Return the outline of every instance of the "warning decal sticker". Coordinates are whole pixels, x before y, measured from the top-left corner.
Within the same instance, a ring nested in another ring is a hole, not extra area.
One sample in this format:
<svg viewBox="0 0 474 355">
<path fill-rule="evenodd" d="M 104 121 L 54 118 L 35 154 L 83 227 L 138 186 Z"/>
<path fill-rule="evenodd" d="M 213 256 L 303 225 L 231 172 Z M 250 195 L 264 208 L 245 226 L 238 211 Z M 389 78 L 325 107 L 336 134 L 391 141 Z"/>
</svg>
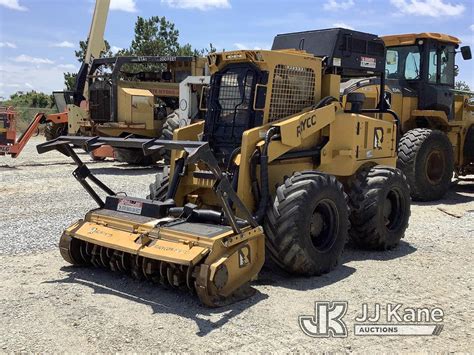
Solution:
<svg viewBox="0 0 474 355">
<path fill-rule="evenodd" d="M 370 68 L 376 68 L 376 59 L 371 57 L 366 57 L 362 56 L 360 60 L 360 65 L 361 67 Z"/>
<path fill-rule="evenodd" d="M 117 206 L 117 211 L 125 212 L 140 215 L 142 211 L 142 204 L 141 202 L 133 201 L 125 199 L 121 199 L 123 200 L 120 200 Z"/>
</svg>

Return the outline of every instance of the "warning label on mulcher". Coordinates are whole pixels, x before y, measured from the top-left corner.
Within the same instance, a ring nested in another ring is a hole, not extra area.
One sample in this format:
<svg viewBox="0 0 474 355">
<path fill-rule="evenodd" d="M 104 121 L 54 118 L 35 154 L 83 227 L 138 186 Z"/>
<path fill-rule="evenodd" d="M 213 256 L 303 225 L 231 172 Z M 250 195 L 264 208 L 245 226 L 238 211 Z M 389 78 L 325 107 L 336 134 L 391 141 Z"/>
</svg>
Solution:
<svg viewBox="0 0 474 355">
<path fill-rule="evenodd" d="M 125 212 L 134 214 L 141 215 L 142 209 L 143 204 L 141 202 L 128 200 L 127 199 L 123 199 L 118 202 L 117 209 L 117 211 Z"/>
</svg>

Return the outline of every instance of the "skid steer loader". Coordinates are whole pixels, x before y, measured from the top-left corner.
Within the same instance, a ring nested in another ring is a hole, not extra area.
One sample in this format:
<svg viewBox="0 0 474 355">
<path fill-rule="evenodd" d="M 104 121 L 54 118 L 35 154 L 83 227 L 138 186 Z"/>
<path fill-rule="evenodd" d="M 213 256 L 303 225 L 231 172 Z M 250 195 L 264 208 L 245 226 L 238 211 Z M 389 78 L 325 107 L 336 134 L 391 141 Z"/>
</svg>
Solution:
<svg viewBox="0 0 474 355">
<path fill-rule="evenodd" d="M 361 247 L 381 250 L 395 247 L 404 235 L 410 214 L 409 188 L 402 172 L 395 167 L 398 126 L 398 115 L 388 110 L 362 110 L 363 96 L 349 96 L 350 106 L 346 110 L 338 100 L 340 75 L 334 74 L 336 66 L 348 74 L 384 75 L 384 43 L 373 34 L 353 33 L 367 45 L 363 57 L 376 64 L 368 69 L 361 65 L 361 55 L 350 51 L 339 40 L 332 42 L 324 56 L 297 50 L 245 50 L 211 54 L 208 59 L 212 75 L 207 97 L 206 120 L 175 130 L 173 140 L 94 137 L 61 137 L 38 146 L 39 154 L 56 149 L 74 159 L 78 166 L 73 175 L 100 206 L 65 230 L 60 239 L 60 253 L 72 265 L 91 265 L 103 267 L 195 292 L 204 305 L 213 307 L 229 303 L 251 295 L 249 283 L 257 277 L 267 254 L 289 273 L 309 276 L 327 273 L 337 265 L 349 236 Z M 119 195 L 95 177 L 76 155 L 72 147 L 78 145 L 91 152 L 105 144 L 120 148 L 141 149 L 146 156 L 164 148 L 172 150 L 171 176 L 158 182 L 154 200 Z M 368 116 L 363 112 L 392 115 L 392 122 Z M 105 202 L 90 182 L 107 194 Z"/>
</svg>

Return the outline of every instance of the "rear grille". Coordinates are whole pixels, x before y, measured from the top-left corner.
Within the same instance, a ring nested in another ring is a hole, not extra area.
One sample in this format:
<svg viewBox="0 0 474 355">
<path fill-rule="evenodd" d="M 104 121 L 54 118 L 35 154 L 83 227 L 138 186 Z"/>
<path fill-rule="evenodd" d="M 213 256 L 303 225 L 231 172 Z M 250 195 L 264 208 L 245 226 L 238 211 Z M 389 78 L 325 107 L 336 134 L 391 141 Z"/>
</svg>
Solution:
<svg viewBox="0 0 474 355">
<path fill-rule="evenodd" d="M 308 68 L 284 65 L 277 65 L 275 68 L 273 83 L 272 94 L 269 113 L 269 121 L 272 122 L 299 112 L 303 109 L 313 104 L 315 99 L 314 93 L 315 91 L 315 74 L 313 70 Z"/>
</svg>

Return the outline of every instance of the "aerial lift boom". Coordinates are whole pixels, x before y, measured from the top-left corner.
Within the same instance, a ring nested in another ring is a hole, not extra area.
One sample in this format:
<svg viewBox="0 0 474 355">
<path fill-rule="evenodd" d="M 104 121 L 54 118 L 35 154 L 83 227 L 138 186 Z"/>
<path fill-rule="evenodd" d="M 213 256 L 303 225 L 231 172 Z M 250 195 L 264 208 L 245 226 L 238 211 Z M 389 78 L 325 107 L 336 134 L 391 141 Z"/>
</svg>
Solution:
<svg viewBox="0 0 474 355">
<path fill-rule="evenodd" d="M 88 95 L 87 76 L 89 65 L 94 58 L 99 58 L 101 52 L 105 51 L 104 32 L 111 0 L 96 0 L 95 8 L 89 33 L 85 58 L 77 76 L 75 89 L 73 94 L 75 106 L 80 106 L 81 102 L 88 99 Z M 14 124 L 10 125 L 8 131 L 4 128 L 5 133 L 0 130 L 0 135 L 5 136 L 5 139 L 0 139 L 0 155 L 10 155 L 14 158 L 18 157 L 24 147 L 37 130 L 40 124 L 50 123 L 54 125 L 65 125 L 67 128 L 69 108 L 67 106 L 65 111 L 55 114 L 46 115 L 43 113 L 37 113 L 35 117 L 30 123 L 26 131 L 16 141 L 15 137 L 16 133 Z M 4 112 L 4 118 L 2 122 L 15 122 L 16 114 L 11 107 Z"/>
</svg>

